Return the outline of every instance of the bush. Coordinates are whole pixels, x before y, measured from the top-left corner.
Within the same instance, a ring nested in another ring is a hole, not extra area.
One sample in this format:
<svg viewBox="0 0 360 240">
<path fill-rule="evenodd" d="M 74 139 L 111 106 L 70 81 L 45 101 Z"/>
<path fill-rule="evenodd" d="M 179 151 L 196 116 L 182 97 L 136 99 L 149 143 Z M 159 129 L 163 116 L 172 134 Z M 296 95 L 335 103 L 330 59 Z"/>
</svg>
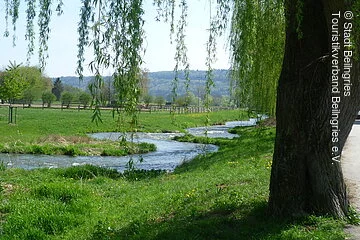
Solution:
<svg viewBox="0 0 360 240">
<path fill-rule="evenodd" d="M 44 92 L 42 95 L 42 101 L 44 106 L 46 103 L 47 107 L 50 107 L 52 103 L 52 102 L 56 100 L 56 96 L 53 93 L 49 92 Z"/>
<path fill-rule="evenodd" d="M 69 92 L 64 92 L 61 97 L 61 99 L 62 105 L 67 107 L 68 109 L 70 106 L 70 105 L 72 102 L 74 98 L 73 94 Z"/>
<path fill-rule="evenodd" d="M 79 102 L 84 106 L 82 107 L 86 108 L 90 102 L 92 98 L 92 96 L 88 93 L 84 92 L 82 93 L 81 93 L 79 97 Z"/>
</svg>

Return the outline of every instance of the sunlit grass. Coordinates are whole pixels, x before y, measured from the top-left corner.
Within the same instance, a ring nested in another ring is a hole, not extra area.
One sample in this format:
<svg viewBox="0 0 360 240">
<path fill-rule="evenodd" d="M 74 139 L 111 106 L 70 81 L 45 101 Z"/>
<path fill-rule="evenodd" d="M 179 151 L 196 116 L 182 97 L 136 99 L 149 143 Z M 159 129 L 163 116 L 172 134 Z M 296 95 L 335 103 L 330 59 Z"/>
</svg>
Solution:
<svg viewBox="0 0 360 240">
<path fill-rule="evenodd" d="M 200 156 L 193 160 L 178 167 L 174 173 L 158 172 L 151 173 L 143 172 L 136 172 L 132 175 L 124 175 L 108 170 L 87 166 L 64 169 L 41 169 L 29 171 L 14 169 L 10 169 L 0 172 L 1 176 L 0 212 L 1 232 L 0 239 L 139 239 L 284 239 L 344 239 L 343 222 L 329 218 L 311 216 L 300 219 L 276 219 L 267 215 L 267 205 L 271 158 L 275 131 L 271 128 L 237 128 L 236 132 L 241 135 L 238 139 L 213 141 L 221 146 L 219 152 Z"/>
</svg>

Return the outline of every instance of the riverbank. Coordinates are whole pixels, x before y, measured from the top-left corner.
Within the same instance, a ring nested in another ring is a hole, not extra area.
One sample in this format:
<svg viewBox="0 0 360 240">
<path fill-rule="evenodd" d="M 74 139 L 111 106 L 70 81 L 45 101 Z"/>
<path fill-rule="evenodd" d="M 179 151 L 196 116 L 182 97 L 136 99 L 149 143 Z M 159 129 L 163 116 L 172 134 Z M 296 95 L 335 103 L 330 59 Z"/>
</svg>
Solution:
<svg viewBox="0 0 360 240">
<path fill-rule="evenodd" d="M 328 218 L 311 216 L 298 220 L 279 220 L 267 216 L 266 211 L 271 162 L 275 132 L 275 128 L 236 128 L 233 132 L 241 136 L 236 139 L 224 139 L 218 142 L 220 148 L 218 152 L 201 156 L 180 166 L 172 173 L 150 174 L 144 177 L 141 173 L 137 176 L 131 178 L 112 174 L 99 168 L 89 171 L 84 171 L 84 166 L 67 169 L 40 169 L 29 171 L 17 169 L 8 169 L 1 172 L 0 216 L 1 232 L 0 239 L 146 239 L 231 239 L 344 239 L 343 222 Z"/>
<path fill-rule="evenodd" d="M 103 110 L 102 115 L 103 123 L 97 125 L 91 121 L 92 114 L 92 110 L 86 110 L 78 111 L 70 109 L 49 109 L 19 108 L 16 113 L 17 124 L 8 124 L 7 119 L 8 109 L 5 107 L 0 107 L 0 131 L 2 135 L 0 139 L 0 153 L 31 154 L 61 155 L 76 156 L 123 156 L 131 154 L 141 154 L 150 152 L 155 150 L 155 146 L 150 144 L 143 143 L 137 144 L 127 142 L 117 143 L 106 141 L 96 141 L 88 137 L 86 133 L 103 132 L 114 132 L 134 130 L 129 128 L 128 124 L 120 124 L 116 116 L 113 118 L 113 112 L 109 110 Z M 136 130 L 142 132 L 182 132 L 184 128 L 204 125 L 205 114 L 188 114 L 176 115 L 174 125 L 169 113 L 142 113 Z M 238 111 L 223 111 L 210 113 L 211 124 L 220 123 L 224 123 L 225 121 L 245 119 L 245 112 Z M 128 122 L 126 116 L 122 121 Z"/>
</svg>

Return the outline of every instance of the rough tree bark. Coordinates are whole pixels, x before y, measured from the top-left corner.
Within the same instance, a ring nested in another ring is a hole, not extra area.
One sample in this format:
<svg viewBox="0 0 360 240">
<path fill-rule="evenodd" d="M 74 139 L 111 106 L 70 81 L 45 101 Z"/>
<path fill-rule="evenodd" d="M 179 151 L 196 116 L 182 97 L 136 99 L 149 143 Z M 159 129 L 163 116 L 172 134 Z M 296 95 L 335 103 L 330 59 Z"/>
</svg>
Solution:
<svg viewBox="0 0 360 240">
<path fill-rule="evenodd" d="M 328 214 L 339 217 L 346 215 L 349 205 L 340 162 L 332 159 L 337 155 L 332 153 L 332 147 L 336 144 L 341 152 L 359 108 L 359 63 L 354 58 L 351 73 L 351 96 L 347 97 L 342 95 L 338 108 L 341 112 L 338 119 L 339 126 L 339 143 L 332 143 L 332 126 L 330 122 L 334 114 L 332 107 L 334 93 L 332 91 L 332 38 L 333 14 L 351 9 L 351 0 L 346 4 L 344 0 L 300 0 L 303 4 L 302 10 L 299 11 L 298 0 L 285 0 L 285 8 L 287 22 L 285 54 L 281 76 L 279 80 L 276 111 L 277 125 L 275 147 L 271 176 L 269 206 L 270 213 L 274 215 L 293 216 L 308 214 Z M 343 39 L 343 25 L 346 20 L 341 16 L 339 24 L 340 37 L 339 42 Z M 341 66 L 344 52 L 342 48 L 339 52 L 338 58 Z M 340 78 L 339 90 L 345 86 Z M 299 15 L 302 19 L 299 25 Z M 302 38 L 298 37 L 302 34 Z"/>
</svg>

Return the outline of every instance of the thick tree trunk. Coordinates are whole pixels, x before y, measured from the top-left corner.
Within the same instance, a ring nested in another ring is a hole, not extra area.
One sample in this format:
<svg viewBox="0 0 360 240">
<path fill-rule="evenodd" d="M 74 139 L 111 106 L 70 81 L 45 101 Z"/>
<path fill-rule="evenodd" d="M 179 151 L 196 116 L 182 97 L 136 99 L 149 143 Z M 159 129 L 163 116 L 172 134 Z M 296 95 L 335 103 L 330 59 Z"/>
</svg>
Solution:
<svg viewBox="0 0 360 240">
<path fill-rule="evenodd" d="M 341 13 L 340 21 L 338 25 L 340 34 L 339 42 L 343 43 L 343 25 L 345 21 L 343 14 L 346 7 L 343 0 L 302 0 L 304 5 L 301 12 L 297 7 L 297 0 L 285 0 L 287 25 L 286 32 L 286 46 L 282 72 L 279 80 L 276 111 L 277 127 L 275 147 L 271 177 L 269 205 L 269 209 L 272 214 L 277 215 L 329 214 L 335 216 L 345 216 L 348 210 L 348 201 L 340 163 L 341 158 L 335 158 L 341 152 L 359 107 L 359 100 L 358 63 L 354 59 L 351 75 L 352 84 L 350 96 L 344 96 L 343 79 L 339 79 L 340 94 L 336 93 L 332 80 L 332 54 L 333 14 Z M 332 142 L 336 124 L 331 125 L 329 121 L 338 115 L 338 137 L 339 142 Z M 338 56 L 340 67 L 343 62 L 344 48 L 341 48 Z M 331 104 L 341 96 L 337 109 Z M 303 16 L 299 27 L 298 21 L 299 16 Z M 334 146 L 339 147 L 338 152 L 334 151 Z M 341 110 L 339 115 L 334 110 Z"/>
</svg>

